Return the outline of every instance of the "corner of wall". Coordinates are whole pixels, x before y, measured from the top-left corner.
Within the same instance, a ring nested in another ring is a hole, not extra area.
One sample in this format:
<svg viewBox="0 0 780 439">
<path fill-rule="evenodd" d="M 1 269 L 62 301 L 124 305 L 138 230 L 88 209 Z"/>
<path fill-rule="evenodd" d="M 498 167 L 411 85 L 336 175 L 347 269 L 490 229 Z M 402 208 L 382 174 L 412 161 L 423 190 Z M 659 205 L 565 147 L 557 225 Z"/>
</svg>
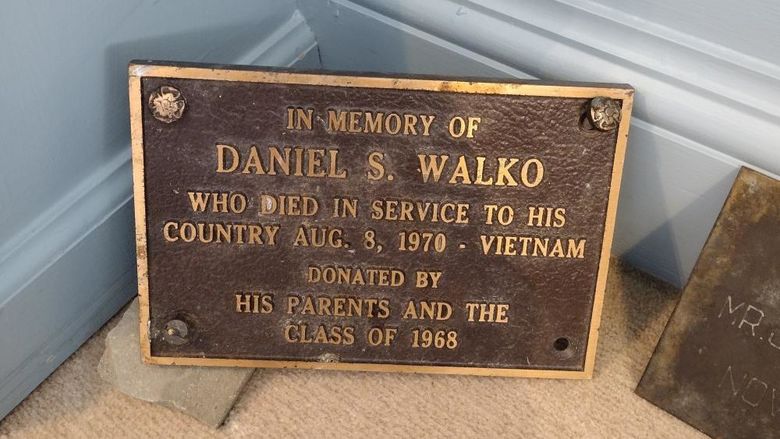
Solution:
<svg viewBox="0 0 780 439">
<path fill-rule="evenodd" d="M 637 91 L 623 180 L 613 252 L 645 271 L 678 286 L 685 284 L 740 166 L 745 165 L 780 174 L 780 153 L 774 139 L 780 138 L 775 97 L 780 86 L 780 79 L 772 75 L 780 66 L 770 66 L 726 49 L 606 7 L 590 0 L 433 0 L 427 1 L 331 0 L 325 4 L 301 3 L 301 8 L 316 33 L 326 69 L 494 77 L 510 77 L 579 81 L 630 83 Z"/>
<path fill-rule="evenodd" d="M 126 303 L 136 294 L 135 271 L 135 246 L 132 200 L 130 146 L 113 148 L 120 152 L 89 173 L 56 203 L 29 221 L 28 225 L 0 247 L 0 334 L 18 334 L 0 338 L 0 420 L 4 417 Z M 278 14 L 281 19 L 247 50 L 231 59 L 233 63 L 283 67 L 314 68 L 319 66 L 317 43 L 303 16 L 295 9 L 289 13 Z M 208 54 L 192 61 L 208 61 Z M 121 79 L 117 84 L 125 84 L 127 79 Z"/>
</svg>

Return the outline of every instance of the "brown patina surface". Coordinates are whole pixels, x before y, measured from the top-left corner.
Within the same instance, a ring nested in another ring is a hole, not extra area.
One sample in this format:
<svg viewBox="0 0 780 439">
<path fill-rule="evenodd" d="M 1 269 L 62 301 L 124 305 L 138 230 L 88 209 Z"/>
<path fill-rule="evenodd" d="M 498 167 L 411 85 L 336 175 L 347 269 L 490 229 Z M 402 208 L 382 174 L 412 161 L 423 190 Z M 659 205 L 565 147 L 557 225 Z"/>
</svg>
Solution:
<svg viewBox="0 0 780 439">
<path fill-rule="evenodd" d="M 763 438 L 776 437 L 780 428 L 780 353 L 780 182 L 757 172 L 742 168 L 677 306 L 637 389 L 638 394 L 711 436 L 738 438 Z"/>
<path fill-rule="evenodd" d="M 141 207 L 146 219 L 139 226 L 139 255 L 142 307 L 147 306 L 148 362 L 184 364 L 307 367 L 401 370 L 406 366 L 445 366 L 445 373 L 498 370 L 575 372 L 571 377 L 589 377 L 588 348 L 595 340 L 605 277 L 617 194 L 627 120 L 617 130 L 605 132 L 583 129 L 581 120 L 591 98 L 604 93 L 623 96 L 625 116 L 630 110 L 630 88 L 560 88 L 539 86 L 519 94 L 463 92 L 473 83 L 446 82 L 441 91 L 405 88 L 403 80 L 393 80 L 394 87 L 378 87 L 219 80 L 219 70 L 203 69 L 208 79 L 176 74 L 188 70 L 179 68 L 163 72 L 131 78 L 131 109 L 133 105 L 133 80 L 137 81 L 139 99 L 136 156 L 142 153 L 142 192 Z M 231 144 L 245 151 L 249 145 L 295 146 L 338 149 L 340 167 L 350 170 L 347 179 L 300 178 L 215 172 L 215 143 Z M 420 177 L 418 154 L 484 156 L 489 170 L 495 157 L 537 157 L 545 163 L 545 178 L 539 187 L 506 187 L 423 183 Z M 287 107 L 316 108 L 318 116 L 333 108 L 437 115 L 429 137 L 327 132 L 320 117 L 311 131 L 287 130 L 284 121 Z M 193 245 L 163 240 L 163 226 L 172 219 L 211 223 L 259 222 L 280 225 L 276 246 L 211 244 Z M 568 237 L 587 240 L 583 259 L 484 255 L 479 245 L 481 233 Z M 471 204 L 470 224 L 372 221 L 368 210 L 372 200 L 407 199 Z M 288 295 L 345 296 L 388 299 L 391 313 L 387 319 L 286 314 L 284 300 Z M 315 217 L 258 215 L 258 194 L 301 194 L 328 201 L 336 197 L 358 198 L 360 212 L 356 218 L 332 218 L 328 209 Z M 403 288 L 310 284 L 305 276 L 310 265 L 336 265 L 356 267 L 394 267 L 407 273 L 407 283 Z M 399 333 L 393 345 L 290 343 L 282 335 L 289 323 L 313 326 L 349 324 L 361 340 L 371 327 L 396 327 Z M 485 225 L 482 208 L 485 203 L 513 205 L 521 213 L 529 206 L 566 207 L 568 220 L 563 231 L 528 226 L 521 219 L 510 226 Z M 192 211 L 187 191 L 238 191 L 248 196 L 249 206 L 243 214 Z M 169 124 L 156 119 L 146 102 L 151 92 L 173 86 L 187 102 L 181 118 Z M 413 230 L 429 230 L 447 234 L 447 251 L 420 253 L 398 252 L 398 233 Z M 297 227 L 342 228 L 349 248 L 292 247 Z M 409 300 L 447 301 L 456 309 L 451 318 L 441 322 L 400 318 Z M 412 349 L 410 332 L 417 327 L 458 331 L 458 349 Z M 509 325 L 468 323 L 464 302 L 509 303 Z M 236 313 L 236 293 L 274 294 L 275 312 L 268 314 Z M 454 139 L 447 134 L 446 121 L 456 115 L 480 115 L 479 135 L 471 139 Z M 366 182 L 366 155 L 372 151 L 382 152 L 394 179 Z M 438 289 L 414 290 L 414 272 L 421 269 L 443 271 Z M 168 342 L 171 320 L 187 324 L 186 342 Z M 369 228 L 386 251 L 368 250 L 359 244 Z M 555 96 L 535 96 L 534 90 L 542 91 Z"/>
</svg>

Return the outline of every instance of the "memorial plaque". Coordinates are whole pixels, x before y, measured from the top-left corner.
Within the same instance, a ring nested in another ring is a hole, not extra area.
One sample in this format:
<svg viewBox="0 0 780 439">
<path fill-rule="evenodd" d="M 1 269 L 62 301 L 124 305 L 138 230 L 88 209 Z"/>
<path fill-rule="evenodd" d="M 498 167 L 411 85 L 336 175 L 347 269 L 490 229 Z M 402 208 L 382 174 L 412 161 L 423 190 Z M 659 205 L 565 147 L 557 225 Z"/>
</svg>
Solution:
<svg viewBox="0 0 780 439">
<path fill-rule="evenodd" d="M 284 72 L 252 68 L 135 63 L 129 69 L 142 343 L 145 361 L 156 364 L 316 368 L 542 377 L 587 378 L 592 373 L 633 92 L 629 86 L 488 82 Z"/>
<path fill-rule="evenodd" d="M 713 437 L 744 438 L 767 438 L 780 436 L 780 292 L 780 182 L 744 167 L 740 172 L 696 265 L 687 285 L 637 389 L 639 395 Z"/>
</svg>

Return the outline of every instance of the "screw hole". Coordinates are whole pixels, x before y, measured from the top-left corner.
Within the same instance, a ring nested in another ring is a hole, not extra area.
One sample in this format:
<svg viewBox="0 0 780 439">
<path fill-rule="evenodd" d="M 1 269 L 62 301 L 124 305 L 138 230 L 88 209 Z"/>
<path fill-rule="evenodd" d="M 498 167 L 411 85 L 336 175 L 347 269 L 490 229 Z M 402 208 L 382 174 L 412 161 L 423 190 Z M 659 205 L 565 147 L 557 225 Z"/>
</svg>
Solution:
<svg viewBox="0 0 780 439">
<path fill-rule="evenodd" d="M 564 337 L 563 337 L 556 339 L 553 344 L 554 349 L 558 351 L 564 351 L 568 349 L 570 345 L 570 343 L 568 339 Z"/>
</svg>

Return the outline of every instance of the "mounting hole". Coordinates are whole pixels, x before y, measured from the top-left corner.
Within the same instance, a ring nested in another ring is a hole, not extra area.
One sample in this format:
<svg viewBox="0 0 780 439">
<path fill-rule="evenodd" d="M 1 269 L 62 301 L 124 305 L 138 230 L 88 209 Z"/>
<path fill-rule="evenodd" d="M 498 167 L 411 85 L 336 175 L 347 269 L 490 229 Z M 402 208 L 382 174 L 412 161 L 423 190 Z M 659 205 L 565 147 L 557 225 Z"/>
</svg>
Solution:
<svg viewBox="0 0 780 439">
<path fill-rule="evenodd" d="M 570 345 L 570 343 L 568 339 L 564 337 L 559 337 L 561 338 L 556 339 L 553 344 L 554 349 L 558 351 L 564 351 L 568 349 Z"/>
</svg>

